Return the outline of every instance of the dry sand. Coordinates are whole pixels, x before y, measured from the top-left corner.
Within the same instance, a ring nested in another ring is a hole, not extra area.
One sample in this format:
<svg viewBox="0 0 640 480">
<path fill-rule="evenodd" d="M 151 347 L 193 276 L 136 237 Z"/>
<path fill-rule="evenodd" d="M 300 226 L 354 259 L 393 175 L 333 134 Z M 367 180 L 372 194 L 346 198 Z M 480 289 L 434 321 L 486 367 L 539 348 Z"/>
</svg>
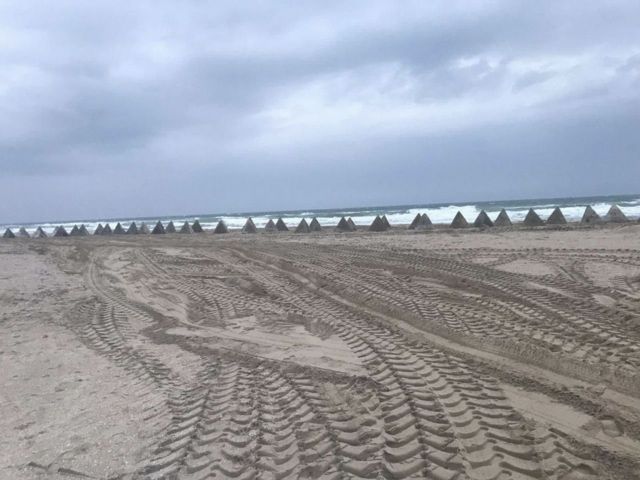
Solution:
<svg viewBox="0 0 640 480">
<path fill-rule="evenodd" d="M 407 231 L 299 234 L 155 235 L 0 240 L 0 449 L 0 479 L 80 478 L 312 478 L 557 479 L 640 478 L 640 225 L 607 227 L 522 230 Z"/>
</svg>

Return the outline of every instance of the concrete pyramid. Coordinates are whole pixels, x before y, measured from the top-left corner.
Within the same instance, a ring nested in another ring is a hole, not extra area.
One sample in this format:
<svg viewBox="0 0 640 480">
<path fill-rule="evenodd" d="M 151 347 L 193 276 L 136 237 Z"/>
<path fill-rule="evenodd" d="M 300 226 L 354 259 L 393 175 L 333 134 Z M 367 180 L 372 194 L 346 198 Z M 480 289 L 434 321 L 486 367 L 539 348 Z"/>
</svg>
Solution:
<svg viewBox="0 0 640 480">
<path fill-rule="evenodd" d="M 176 229 L 174 224 L 173 221 L 170 221 L 165 228 L 165 232 L 168 234 L 171 234 L 176 233 Z"/>
<path fill-rule="evenodd" d="M 113 231 L 113 233 L 118 235 L 122 235 L 126 234 L 126 232 L 122 226 L 120 222 L 119 221 Z"/>
<path fill-rule="evenodd" d="M 151 232 L 153 234 L 164 234 L 166 233 L 163 225 L 161 221 L 158 221 L 155 226 Z"/>
<path fill-rule="evenodd" d="M 345 217 L 342 217 L 338 223 L 336 227 L 336 230 L 342 232 L 349 232 L 353 231 L 352 227 L 351 226 Z"/>
<path fill-rule="evenodd" d="M 107 222 L 104 227 L 101 233 L 101 235 L 110 235 L 112 234 L 112 230 L 109 224 Z"/>
<path fill-rule="evenodd" d="M 357 227 L 355 223 L 351 217 L 350 216 L 347 220 L 347 221 L 352 229 L 352 231 L 356 231 L 357 229 Z"/>
<path fill-rule="evenodd" d="M 216 234 L 221 234 L 228 233 L 228 229 L 224 221 L 220 220 L 217 224 L 215 228 L 213 233 Z"/>
<path fill-rule="evenodd" d="M 410 225 L 409 225 L 408 229 L 412 230 L 415 229 L 422 220 L 422 216 L 419 212 L 414 218 Z"/>
<path fill-rule="evenodd" d="M 23 238 L 30 238 L 30 234 L 28 232 L 25 227 L 20 227 L 17 236 Z"/>
<path fill-rule="evenodd" d="M 295 230 L 295 233 L 310 233 L 310 228 L 308 224 L 304 218 L 303 218 Z"/>
<path fill-rule="evenodd" d="M 621 223 L 627 222 L 629 221 L 625 214 L 623 213 L 617 205 L 612 205 L 607 213 L 604 217 L 604 222 Z"/>
<path fill-rule="evenodd" d="M 135 235 L 139 233 L 139 231 L 136 223 L 134 220 L 129 226 L 126 233 L 129 235 Z"/>
<path fill-rule="evenodd" d="M 192 229 L 194 233 L 203 233 L 204 231 L 200 224 L 199 220 L 197 219 L 193 222 L 192 227 Z"/>
<path fill-rule="evenodd" d="M 322 230 L 322 228 L 316 217 L 314 217 L 311 221 L 309 225 L 310 231 L 313 232 L 318 232 Z"/>
<path fill-rule="evenodd" d="M 382 218 L 380 216 L 376 216 L 369 228 L 369 231 L 380 232 L 386 231 L 389 228 Z"/>
<path fill-rule="evenodd" d="M 150 233 L 148 225 L 144 222 L 143 222 L 139 228 L 139 233 L 142 234 L 148 234 Z"/>
<path fill-rule="evenodd" d="M 84 224 L 80 224 L 82 225 L 79 228 L 79 235 L 82 236 L 88 236 L 89 234 L 89 233 L 85 225 Z"/>
<path fill-rule="evenodd" d="M 3 236 L 3 238 L 8 239 L 16 238 L 14 233 L 10 230 L 12 229 L 7 228 L 4 233 Z"/>
<path fill-rule="evenodd" d="M 523 222 L 524 225 L 532 227 L 545 225 L 544 224 L 544 222 L 532 208 L 530 208 Z"/>
<path fill-rule="evenodd" d="M 277 230 L 282 232 L 285 231 L 289 231 L 289 230 L 282 218 L 281 219 L 280 217 L 276 223 L 276 228 Z"/>
<path fill-rule="evenodd" d="M 600 217 L 590 205 L 587 205 L 581 220 L 581 223 L 586 224 L 592 224 L 601 222 L 601 218 Z"/>
<path fill-rule="evenodd" d="M 422 214 L 418 223 L 415 228 L 417 230 L 422 230 L 430 228 L 433 226 L 431 221 L 427 214 L 425 213 L 423 214 Z"/>
<path fill-rule="evenodd" d="M 494 225 L 497 227 L 501 227 L 512 226 L 512 223 L 505 209 L 502 209 L 499 213 L 495 220 Z"/>
<path fill-rule="evenodd" d="M 275 224 L 272 219 L 269 219 L 269 220 L 265 226 L 265 232 L 273 232 L 277 231 L 276 225 Z"/>
<path fill-rule="evenodd" d="M 558 225 L 567 224 L 567 222 L 560 208 L 556 207 L 548 218 L 546 222 L 547 224 L 552 225 Z"/>
<path fill-rule="evenodd" d="M 391 226 L 385 214 L 381 217 L 381 219 L 385 225 L 387 229 L 390 228 L 391 228 Z"/>
<path fill-rule="evenodd" d="M 450 225 L 451 228 L 465 228 L 469 226 L 469 225 L 466 219 L 460 211 L 458 211 Z"/>
<path fill-rule="evenodd" d="M 65 237 L 70 236 L 64 227 L 65 226 L 59 225 L 55 230 L 53 236 L 56 237 Z"/>
<path fill-rule="evenodd" d="M 251 217 L 249 217 L 246 221 L 241 231 L 242 233 L 253 234 L 257 233 L 257 229 Z"/>
<path fill-rule="evenodd" d="M 481 210 L 474 222 L 473 226 L 476 227 L 493 227 L 494 225 L 493 223 L 487 214 L 484 210 Z"/>
<path fill-rule="evenodd" d="M 103 227 L 104 228 L 101 223 L 99 223 L 96 228 L 94 232 L 94 235 L 101 235 L 103 231 Z"/>
<path fill-rule="evenodd" d="M 76 225 L 75 224 L 69 233 L 70 236 L 78 236 L 80 235 L 79 231 L 80 233 L 79 227 Z"/>
<path fill-rule="evenodd" d="M 185 221 L 181 228 L 180 227 L 179 233 L 184 234 L 192 234 L 193 232 L 193 230 L 188 221 Z"/>
<path fill-rule="evenodd" d="M 33 235 L 34 238 L 47 238 L 47 234 L 46 233 L 42 228 L 43 227 L 38 227 Z"/>
</svg>

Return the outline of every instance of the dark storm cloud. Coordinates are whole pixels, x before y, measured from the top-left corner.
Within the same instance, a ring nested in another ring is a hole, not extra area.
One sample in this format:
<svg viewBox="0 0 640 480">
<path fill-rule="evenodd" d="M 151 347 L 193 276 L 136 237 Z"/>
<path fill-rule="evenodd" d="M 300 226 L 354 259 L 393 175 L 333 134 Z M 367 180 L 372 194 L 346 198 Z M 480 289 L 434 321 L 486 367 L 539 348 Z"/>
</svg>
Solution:
<svg viewBox="0 0 640 480">
<path fill-rule="evenodd" d="M 7 2 L 0 9 L 0 221 L 57 218 L 304 207 L 376 203 L 427 202 L 468 198 L 615 193 L 635 188 L 628 179 L 639 174 L 633 107 L 640 102 L 640 35 L 637 28 L 640 6 L 637 2 L 484 2 L 297 2 L 289 6 L 279 2 L 226 3 L 180 2 L 33 2 Z M 551 157 L 555 168 L 574 179 L 569 186 L 542 174 Z M 41 193 L 26 200 L 19 193 L 36 189 Z M 616 165 L 616 169 L 602 169 L 603 162 Z M 502 180 L 494 168 L 510 174 Z M 330 185 L 345 185 L 337 194 Z"/>
</svg>

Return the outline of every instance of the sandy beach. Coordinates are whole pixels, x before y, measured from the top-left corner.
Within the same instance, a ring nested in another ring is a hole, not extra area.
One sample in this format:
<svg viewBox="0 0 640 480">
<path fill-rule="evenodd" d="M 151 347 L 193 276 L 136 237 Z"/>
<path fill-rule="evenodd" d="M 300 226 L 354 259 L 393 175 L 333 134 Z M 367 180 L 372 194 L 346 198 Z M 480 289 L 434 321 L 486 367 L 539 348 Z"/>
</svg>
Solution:
<svg viewBox="0 0 640 480">
<path fill-rule="evenodd" d="M 0 240 L 0 421 L 0 479 L 269 478 L 599 479 L 640 477 L 640 224 L 628 224 L 582 228 L 409 231 L 399 227 L 387 232 L 322 233 L 130 235 Z"/>
</svg>

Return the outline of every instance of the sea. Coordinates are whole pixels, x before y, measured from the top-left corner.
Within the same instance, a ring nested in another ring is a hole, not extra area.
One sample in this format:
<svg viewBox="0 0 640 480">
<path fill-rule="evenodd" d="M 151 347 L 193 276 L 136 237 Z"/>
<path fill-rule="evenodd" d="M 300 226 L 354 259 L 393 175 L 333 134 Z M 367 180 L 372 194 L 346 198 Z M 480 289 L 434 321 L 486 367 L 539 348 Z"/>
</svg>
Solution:
<svg viewBox="0 0 640 480">
<path fill-rule="evenodd" d="M 282 218 L 289 227 L 295 227 L 304 217 L 308 221 L 315 216 L 324 227 L 335 226 L 342 216 L 351 217 L 357 226 L 368 226 L 377 215 L 386 215 L 392 225 L 409 225 L 417 213 L 426 213 L 434 224 L 449 224 L 459 210 L 471 223 L 482 209 L 494 220 L 501 209 L 505 209 L 514 223 L 523 220 L 528 210 L 532 208 L 545 220 L 556 207 L 560 207 L 567 221 L 580 221 L 586 205 L 591 205 L 599 215 L 605 215 L 612 204 L 617 204 L 630 220 L 637 220 L 640 215 L 640 194 L 603 196 L 492 201 L 479 202 L 435 203 L 387 206 L 353 207 L 326 209 L 312 209 L 277 211 L 263 211 L 228 213 L 210 213 L 179 215 L 171 215 L 160 217 L 91 218 L 24 224 L 10 224 L 0 225 L 3 232 L 6 227 L 15 230 L 23 226 L 32 234 L 40 225 L 46 233 L 52 233 L 57 226 L 62 225 L 69 231 L 74 225 L 84 224 L 91 233 L 100 222 L 103 226 L 108 223 L 113 228 L 119 221 L 126 229 L 133 220 L 139 225 L 144 222 L 151 227 L 159 220 L 166 224 L 172 220 L 178 229 L 185 221 L 192 222 L 197 218 L 204 229 L 213 229 L 219 220 L 223 220 L 230 229 L 240 229 L 250 216 L 258 228 L 264 227 L 268 220 Z"/>
</svg>

